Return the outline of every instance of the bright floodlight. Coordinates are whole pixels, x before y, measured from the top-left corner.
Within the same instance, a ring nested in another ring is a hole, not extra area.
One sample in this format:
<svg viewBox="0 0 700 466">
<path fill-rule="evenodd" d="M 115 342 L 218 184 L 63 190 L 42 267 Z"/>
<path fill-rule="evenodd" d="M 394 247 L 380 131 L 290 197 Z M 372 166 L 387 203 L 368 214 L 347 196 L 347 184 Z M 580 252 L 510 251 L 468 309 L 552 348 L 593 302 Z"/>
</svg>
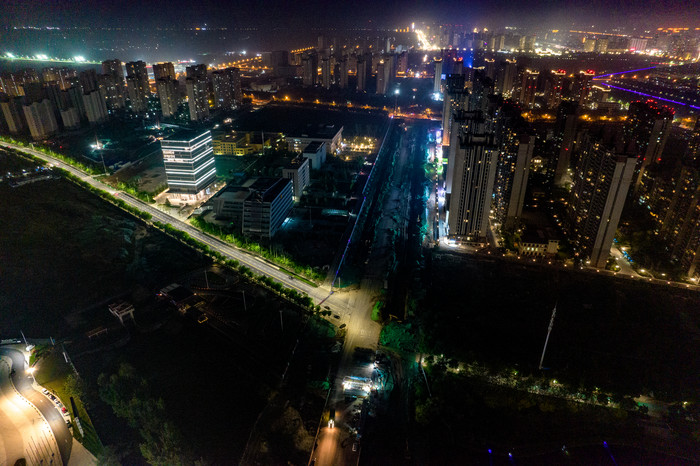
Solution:
<svg viewBox="0 0 700 466">
<path fill-rule="evenodd" d="M 15 55 L 13 53 L 7 52 L 6 55 L 9 58 L 15 58 Z"/>
<path fill-rule="evenodd" d="M 395 95 L 399 95 L 400 91 L 401 90 L 397 89 L 394 91 Z"/>
<path fill-rule="evenodd" d="M 84 57 L 82 56 L 75 56 L 74 59 L 76 62 L 82 62 L 86 61 Z"/>
<path fill-rule="evenodd" d="M 35 367 L 30 367 L 28 368 L 27 368 L 26 372 L 30 374 L 33 374 L 35 371 Z"/>
</svg>

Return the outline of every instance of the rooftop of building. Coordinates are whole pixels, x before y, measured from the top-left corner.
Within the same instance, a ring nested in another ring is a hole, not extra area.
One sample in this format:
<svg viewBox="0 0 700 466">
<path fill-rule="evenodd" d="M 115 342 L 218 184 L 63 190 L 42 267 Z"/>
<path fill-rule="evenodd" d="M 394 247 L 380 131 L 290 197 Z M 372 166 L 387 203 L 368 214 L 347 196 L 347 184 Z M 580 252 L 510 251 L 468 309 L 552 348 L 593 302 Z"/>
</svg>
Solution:
<svg viewBox="0 0 700 466">
<path fill-rule="evenodd" d="M 265 202 L 274 200 L 287 185 L 291 184 L 291 180 L 286 178 L 272 178 L 262 177 L 255 180 L 255 181 L 250 187 L 251 192 L 259 194 L 262 201 Z"/>
<path fill-rule="evenodd" d="M 177 130 L 166 138 L 164 141 L 183 141 L 188 142 L 193 140 L 201 136 L 205 133 L 209 133 L 209 130 L 203 131 L 196 131 L 194 130 L 182 128 Z"/>
<path fill-rule="evenodd" d="M 304 165 L 309 163 L 308 159 L 302 157 L 299 157 L 292 159 L 287 165 L 282 168 L 286 169 L 298 169 Z"/>
<path fill-rule="evenodd" d="M 286 136 L 316 139 L 331 139 L 344 128 L 339 121 L 339 117 L 331 112 L 318 112 L 313 109 L 290 107 L 281 107 L 271 106 L 243 115 L 234 122 L 234 129 L 239 131 L 268 132 L 284 133 Z"/>
<path fill-rule="evenodd" d="M 324 143 L 326 142 L 322 141 L 312 141 L 308 144 L 307 144 L 303 150 L 303 153 L 315 153 L 319 151 Z"/>
<path fill-rule="evenodd" d="M 556 235 L 556 231 L 553 228 L 547 227 L 530 226 L 525 229 L 521 235 L 521 242 L 526 243 L 544 243 L 550 241 L 558 241 L 559 237 Z"/>
<path fill-rule="evenodd" d="M 239 185 L 228 185 L 216 194 L 215 198 L 223 198 L 231 202 L 242 202 L 249 199 L 252 195 L 257 193 L 260 200 L 264 202 L 274 200 L 287 185 L 291 183 L 290 179 L 284 178 L 260 177 L 258 178 L 251 178 Z"/>
</svg>

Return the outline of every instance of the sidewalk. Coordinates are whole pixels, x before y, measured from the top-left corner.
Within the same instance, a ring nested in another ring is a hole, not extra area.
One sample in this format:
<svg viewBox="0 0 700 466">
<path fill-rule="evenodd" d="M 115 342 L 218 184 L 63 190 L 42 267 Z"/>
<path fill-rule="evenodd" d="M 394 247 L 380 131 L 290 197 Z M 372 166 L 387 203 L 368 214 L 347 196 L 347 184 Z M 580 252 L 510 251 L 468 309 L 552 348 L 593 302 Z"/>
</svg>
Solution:
<svg viewBox="0 0 700 466">
<path fill-rule="evenodd" d="M 70 459 L 69 458 L 68 466 L 76 466 L 93 465 L 97 465 L 98 461 L 96 457 L 91 453 L 80 443 L 73 437 L 73 441 Z"/>
</svg>

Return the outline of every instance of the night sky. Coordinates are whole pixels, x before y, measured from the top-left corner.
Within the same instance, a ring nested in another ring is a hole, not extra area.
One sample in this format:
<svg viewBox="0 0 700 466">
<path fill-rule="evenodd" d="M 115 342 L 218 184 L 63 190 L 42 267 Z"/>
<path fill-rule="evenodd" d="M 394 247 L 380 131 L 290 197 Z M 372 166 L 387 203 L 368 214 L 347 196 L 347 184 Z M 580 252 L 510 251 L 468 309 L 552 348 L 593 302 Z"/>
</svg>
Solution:
<svg viewBox="0 0 700 466">
<path fill-rule="evenodd" d="M 190 27 L 201 26 L 205 23 L 211 27 L 280 27 L 303 28 L 394 27 L 414 21 L 424 20 L 466 24 L 470 26 L 541 26 L 548 27 L 581 26 L 612 27 L 616 26 L 637 27 L 665 27 L 700 26 L 700 0 L 669 0 L 647 1 L 619 0 L 572 0 L 564 1 L 542 0 L 524 0 L 462 1 L 450 0 L 422 1 L 393 1 L 359 0 L 342 1 L 298 0 L 229 1 L 223 0 L 1 0 L 0 5 L 0 23 L 12 26 L 32 25 L 126 27 L 162 27 L 171 26 Z"/>
</svg>

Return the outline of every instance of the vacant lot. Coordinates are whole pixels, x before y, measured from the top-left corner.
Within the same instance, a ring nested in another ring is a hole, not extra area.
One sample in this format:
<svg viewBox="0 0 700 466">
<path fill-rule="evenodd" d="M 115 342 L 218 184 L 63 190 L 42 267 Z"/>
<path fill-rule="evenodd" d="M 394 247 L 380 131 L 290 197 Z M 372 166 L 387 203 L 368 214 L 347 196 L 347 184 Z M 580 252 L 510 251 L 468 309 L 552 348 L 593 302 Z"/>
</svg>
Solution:
<svg viewBox="0 0 700 466">
<path fill-rule="evenodd" d="M 90 318 L 84 311 L 115 296 L 137 292 L 148 293 L 201 263 L 199 255 L 95 196 L 62 179 L 33 183 L 16 188 L 0 182 L 0 265 L 2 278 L 0 282 L 0 331 L 4 335 L 16 336 L 22 329 L 27 336 L 45 337 L 66 335 Z M 7 171 L 9 166 L 27 165 L 15 156 L 0 157 L 0 169 Z"/>
<path fill-rule="evenodd" d="M 699 295 L 694 292 L 571 271 L 529 266 L 503 261 L 478 261 L 464 256 L 440 253 L 434 255 L 428 277 L 428 294 L 422 316 L 427 345 L 432 352 L 445 354 L 463 361 L 485 361 L 497 367 L 518 367 L 520 371 L 536 372 L 553 307 L 557 303 L 557 313 L 544 363 L 550 376 L 566 380 L 576 387 L 598 387 L 622 394 L 654 393 L 656 397 L 682 400 L 700 398 L 700 360 L 689 356 L 700 351 L 700 315 L 698 311 Z"/>
</svg>

